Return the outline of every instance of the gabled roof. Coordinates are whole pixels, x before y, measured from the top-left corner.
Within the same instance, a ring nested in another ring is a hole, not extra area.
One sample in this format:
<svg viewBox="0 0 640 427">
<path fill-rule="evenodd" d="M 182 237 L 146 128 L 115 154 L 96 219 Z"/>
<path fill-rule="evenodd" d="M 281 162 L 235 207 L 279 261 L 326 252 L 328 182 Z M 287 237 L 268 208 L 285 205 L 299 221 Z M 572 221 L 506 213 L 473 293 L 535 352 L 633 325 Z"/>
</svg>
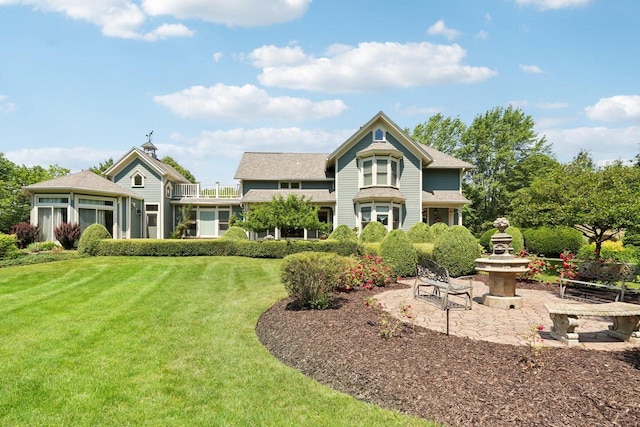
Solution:
<svg viewBox="0 0 640 427">
<path fill-rule="evenodd" d="M 133 197 L 139 200 L 140 196 L 88 170 L 84 171 L 22 187 L 23 191 L 28 194 L 32 194 L 38 192 L 80 192 L 97 195 Z"/>
<path fill-rule="evenodd" d="M 189 181 L 174 168 L 171 166 L 155 158 L 136 147 L 132 147 L 129 151 L 118 160 L 109 168 L 104 173 L 105 176 L 113 176 L 129 164 L 133 158 L 137 157 L 151 168 L 161 175 L 166 177 L 170 180 L 177 183 L 189 183 Z"/>
<path fill-rule="evenodd" d="M 380 111 L 342 144 L 327 157 L 327 167 L 333 165 L 337 159 L 367 134 L 373 131 L 376 127 L 381 125 L 388 130 L 393 131 L 393 135 L 406 147 L 422 160 L 425 165 L 432 162 L 431 156 L 424 148 L 425 146 L 416 142 L 412 139 L 394 122 L 387 116 L 384 112 Z"/>
<path fill-rule="evenodd" d="M 339 157 L 356 143 L 362 139 L 366 134 L 373 131 L 376 127 L 381 125 L 388 130 L 391 130 L 394 136 L 406 147 L 422 160 L 423 167 L 434 168 L 444 168 L 467 169 L 474 168 L 471 164 L 439 151 L 433 148 L 417 142 L 407 135 L 402 128 L 401 128 L 382 111 L 380 111 L 327 157 L 327 167 L 333 165 L 338 157 Z M 385 143 L 375 142 L 363 151 L 370 149 L 374 151 L 383 147 Z"/>
<path fill-rule="evenodd" d="M 285 153 L 263 152 L 245 152 L 241 159 L 234 178 L 242 180 L 266 180 L 271 181 L 278 180 L 283 181 L 287 180 L 296 181 L 323 181 L 329 179 L 325 172 L 326 153 Z"/>
</svg>

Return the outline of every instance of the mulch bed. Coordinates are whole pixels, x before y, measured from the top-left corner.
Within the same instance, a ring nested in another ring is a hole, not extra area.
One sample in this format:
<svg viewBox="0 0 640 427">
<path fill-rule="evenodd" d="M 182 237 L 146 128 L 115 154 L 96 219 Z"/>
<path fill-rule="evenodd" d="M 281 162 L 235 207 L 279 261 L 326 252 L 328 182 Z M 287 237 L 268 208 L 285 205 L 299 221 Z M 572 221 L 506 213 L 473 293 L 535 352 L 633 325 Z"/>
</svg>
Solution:
<svg viewBox="0 0 640 427">
<path fill-rule="evenodd" d="M 450 336 L 423 328 L 407 325 L 401 328 L 396 336 L 386 339 L 378 336 L 380 313 L 364 304 L 365 299 L 381 291 L 405 286 L 396 284 L 386 288 L 339 294 L 329 310 L 297 310 L 290 299 L 280 301 L 261 316 L 256 329 L 259 339 L 273 355 L 288 365 L 326 385 L 364 401 L 448 425 L 503 426 L 636 426 L 640 425 L 640 349 L 622 352 L 592 351 L 577 348 L 547 348 L 538 356 L 532 356 L 530 347 L 520 347 Z"/>
</svg>

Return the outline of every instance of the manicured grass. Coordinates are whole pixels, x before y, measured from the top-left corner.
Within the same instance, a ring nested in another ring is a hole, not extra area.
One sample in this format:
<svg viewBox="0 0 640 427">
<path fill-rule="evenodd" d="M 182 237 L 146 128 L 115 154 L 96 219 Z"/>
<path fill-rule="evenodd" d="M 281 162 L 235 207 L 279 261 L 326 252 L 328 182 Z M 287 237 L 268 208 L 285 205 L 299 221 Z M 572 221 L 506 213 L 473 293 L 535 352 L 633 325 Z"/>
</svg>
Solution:
<svg viewBox="0 0 640 427">
<path fill-rule="evenodd" d="M 157 258 L 99 257 L 1 269 L 0 277 L 0 425 L 59 425 L 284 426 L 431 425 L 425 422 L 363 403 L 319 384 L 277 361 L 259 343 L 253 329 L 261 313 L 286 294 L 279 280 L 279 261 L 229 257 Z"/>
</svg>

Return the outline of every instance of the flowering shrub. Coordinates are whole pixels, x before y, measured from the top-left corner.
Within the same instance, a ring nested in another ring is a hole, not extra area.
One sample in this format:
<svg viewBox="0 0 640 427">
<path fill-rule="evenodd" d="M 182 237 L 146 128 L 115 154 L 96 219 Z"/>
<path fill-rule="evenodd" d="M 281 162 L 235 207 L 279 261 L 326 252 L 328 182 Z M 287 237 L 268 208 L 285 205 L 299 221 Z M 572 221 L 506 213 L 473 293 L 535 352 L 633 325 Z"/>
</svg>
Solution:
<svg viewBox="0 0 640 427">
<path fill-rule="evenodd" d="M 564 252 L 559 255 L 562 261 L 560 273 L 560 278 L 575 279 L 577 274 L 577 268 L 573 254 L 568 252 Z"/>
<path fill-rule="evenodd" d="M 546 273 L 548 269 L 553 269 L 553 265 L 549 264 L 543 259 L 535 255 L 529 254 L 524 250 L 521 250 L 519 254 L 522 258 L 529 258 L 529 263 L 528 265 L 529 269 L 527 272 L 518 274 L 517 277 L 519 280 L 528 281 L 532 281 L 540 274 Z"/>
<path fill-rule="evenodd" d="M 358 259 L 351 259 L 349 268 L 343 273 L 342 282 L 342 286 L 344 290 L 350 290 L 356 287 L 361 286 L 371 290 L 375 286 L 384 286 L 392 282 L 392 268 L 384 263 L 381 257 L 367 254 Z"/>
<path fill-rule="evenodd" d="M 22 222 L 16 224 L 12 226 L 9 234 L 16 235 L 17 244 L 18 248 L 22 249 L 26 248 L 29 244 L 34 242 L 37 240 L 40 230 L 40 226 L 33 226 L 27 222 Z"/>
</svg>

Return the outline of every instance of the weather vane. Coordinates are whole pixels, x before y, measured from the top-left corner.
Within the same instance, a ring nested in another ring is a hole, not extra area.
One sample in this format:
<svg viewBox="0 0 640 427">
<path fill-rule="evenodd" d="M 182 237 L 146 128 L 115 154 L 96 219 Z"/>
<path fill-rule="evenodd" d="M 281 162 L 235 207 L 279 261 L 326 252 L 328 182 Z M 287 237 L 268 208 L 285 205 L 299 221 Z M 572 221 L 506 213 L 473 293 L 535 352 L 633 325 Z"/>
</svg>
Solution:
<svg viewBox="0 0 640 427">
<path fill-rule="evenodd" d="M 149 139 L 148 140 L 147 142 L 151 142 L 152 137 L 153 133 L 153 129 L 151 132 L 148 132 L 150 133 L 145 136 Z"/>
</svg>

